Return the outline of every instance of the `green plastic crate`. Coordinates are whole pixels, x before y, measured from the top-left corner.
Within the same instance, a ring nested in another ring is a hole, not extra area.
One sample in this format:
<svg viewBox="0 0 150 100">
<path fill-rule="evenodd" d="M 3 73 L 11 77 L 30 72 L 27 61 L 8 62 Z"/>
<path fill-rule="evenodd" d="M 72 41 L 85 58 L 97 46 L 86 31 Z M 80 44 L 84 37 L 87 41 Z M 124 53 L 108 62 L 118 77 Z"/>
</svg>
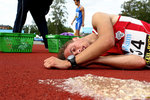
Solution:
<svg viewBox="0 0 150 100">
<path fill-rule="evenodd" d="M 34 34 L 18 33 L 0 33 L 0 50 L 3 52 L 17 52 L 15 53 L 19 52 L 17 53 L 22 52 L 32 52 L 33 42 L 33 40 L 35 36 Z"/>
<path fill-rule="evenodd" d="M 74 37 L 76 36 L 70 36 L 56 35 L 46 35 L 47 40 L 48 42 L 48 46 L 49 52 L 56 53 L 58 53 L 60 48 L 69 40 L 70 40 Z"/>
</svg>

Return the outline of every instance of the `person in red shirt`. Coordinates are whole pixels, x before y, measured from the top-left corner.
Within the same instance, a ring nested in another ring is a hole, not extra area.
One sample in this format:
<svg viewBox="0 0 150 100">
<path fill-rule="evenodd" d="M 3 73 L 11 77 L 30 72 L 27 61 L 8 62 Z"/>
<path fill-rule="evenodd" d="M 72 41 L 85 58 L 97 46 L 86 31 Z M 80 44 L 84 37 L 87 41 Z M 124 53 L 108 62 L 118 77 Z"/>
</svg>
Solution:
<svg viewBox="0 0 150 100">
<path fill-rule="evenodd" d="M 115 15 L 98 12 L 92 16 L 93 33 L 85 37 L 81 38 L 75 38 L 69 42 L 68 41 L 60 51 L 60 53 L 59 58 L 53 57 L 48 58 L 44 61 L 44 65 L 46 68 L 50 68 L 54 67 L 62 69 L 75 68 L 79 65 L 86 65 L 90 63 L 94 63 L 105 64 L 116 68 L 125 69 L 141 69 L 145 67 L 145 66 L 149 67 L 150 63 L 149 58 L 150 60 L 150 35 L 149 37 L 150 31 L 150 24 L 147 23 L 130 17 Z"/>
</svg>

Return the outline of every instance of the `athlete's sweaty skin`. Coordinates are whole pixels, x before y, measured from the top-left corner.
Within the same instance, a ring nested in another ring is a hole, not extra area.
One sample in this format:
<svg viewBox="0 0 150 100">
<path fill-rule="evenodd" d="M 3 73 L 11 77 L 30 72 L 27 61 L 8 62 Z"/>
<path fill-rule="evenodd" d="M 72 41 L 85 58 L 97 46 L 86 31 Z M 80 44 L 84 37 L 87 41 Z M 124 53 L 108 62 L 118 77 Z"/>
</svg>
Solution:
<svg viewBox="0 0 150 100">
<path fill-rule="evenodd" d="M 116 45 L 116 41 L 115 39 L 113 26 L 115 25 L 118 20 L 119 16 L 118 15 L 114 15 L 98 12 L 99 13 L 95 13 L 92 18 L 92 22 L 93 28 L 97 30 L 98 35 L 94 34 L 91 34 L 85 37 L 81 38 L 77 38 L 73 39 L 74 42 L 68 45 L 64 52 L 64 56 L 67 58 L 68 56 L 72 54 L 76 55 L 76 59 L 75 59 L 78 65 L 85 65 L 85 66 L 90 63 L 92 63 L 106 64 L 113 67 L 123 69 L 140 69 L 144 68 L 146 64 L 145 60 L 141 57 L 136 55 L 118 55 L 100 56 L 109 50 Z M 54 67 L 62 69 L 67 69 L 71 67 L 71 65 L 69 61 L 65 60 L 61 60 L 55 57 L 49 57 L 51 58 L 47 58 L 44 62 L 44 66 L 47 68 L 51 68 Z M 87 63 L 88 61 L 89 63 Z"/>
</svg>

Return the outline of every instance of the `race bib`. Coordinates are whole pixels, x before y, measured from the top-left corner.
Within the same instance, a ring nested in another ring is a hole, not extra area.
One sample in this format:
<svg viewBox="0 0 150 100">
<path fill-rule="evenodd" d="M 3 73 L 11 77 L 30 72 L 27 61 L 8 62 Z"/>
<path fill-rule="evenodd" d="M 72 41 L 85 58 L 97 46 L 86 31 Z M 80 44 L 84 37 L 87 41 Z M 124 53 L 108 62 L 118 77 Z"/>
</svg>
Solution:
<svg viewBox="0 0 150 100">
<path fill-rule="evenodd" d="M 144 32 L 137 31 L 133 30 L 127 30 L 126 28 L 125 32 L 125 36 L 123 46 L 122 44 L 122 49 L 130 54 L 138 55 L 142 57 L 146 60 L 147 65 L 150 65 L 150 35 L 149 35 Z"/>
<path fill-rule="evenodd" d="M 76 12 L 76 18 L 80 17 L 79 16 L 79 12 Z"/>
</svg>

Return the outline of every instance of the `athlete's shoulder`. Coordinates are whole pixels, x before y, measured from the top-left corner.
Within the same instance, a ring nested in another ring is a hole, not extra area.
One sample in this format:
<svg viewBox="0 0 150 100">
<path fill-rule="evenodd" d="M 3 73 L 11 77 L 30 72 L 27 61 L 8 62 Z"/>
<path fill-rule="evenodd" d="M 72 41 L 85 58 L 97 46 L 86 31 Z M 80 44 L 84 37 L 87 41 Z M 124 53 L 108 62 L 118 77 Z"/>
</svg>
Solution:
<svg viewBox="0 0 150 100">
<path fill-rule="evenodd" d="M 104 20 L 105 19 L 110 18 L 110 14 L 105 13 L 101 12 L 95 12 L 97 13 L 93 14 L 92 19 L 100 20 Z"/>
<path fill-rule="evenodd" d="M 84 8 L 81 4 L 80 9 L 80 10 L 84 10 Z"/>
<path fill-rule="evenodd" d="M 113 15 L 114 17 L 115 15 L 102 12 L 95 12 L 97 13 L 93 14 L 93 16 L 97 16 L 101 17 L 105 16 L 110 17 Z"/>
<path fill-rule="evenodd" d="M 93 26 L 102 25 L 106 22 L 110 23 L 109 22 L 111 21 L 112 24 L 113 22 L 113 24 L 117 21 L 118 15 L 109 14 L 101 12 L 96 12 L 92 17 L 92 24 Z"/>
</svg>

